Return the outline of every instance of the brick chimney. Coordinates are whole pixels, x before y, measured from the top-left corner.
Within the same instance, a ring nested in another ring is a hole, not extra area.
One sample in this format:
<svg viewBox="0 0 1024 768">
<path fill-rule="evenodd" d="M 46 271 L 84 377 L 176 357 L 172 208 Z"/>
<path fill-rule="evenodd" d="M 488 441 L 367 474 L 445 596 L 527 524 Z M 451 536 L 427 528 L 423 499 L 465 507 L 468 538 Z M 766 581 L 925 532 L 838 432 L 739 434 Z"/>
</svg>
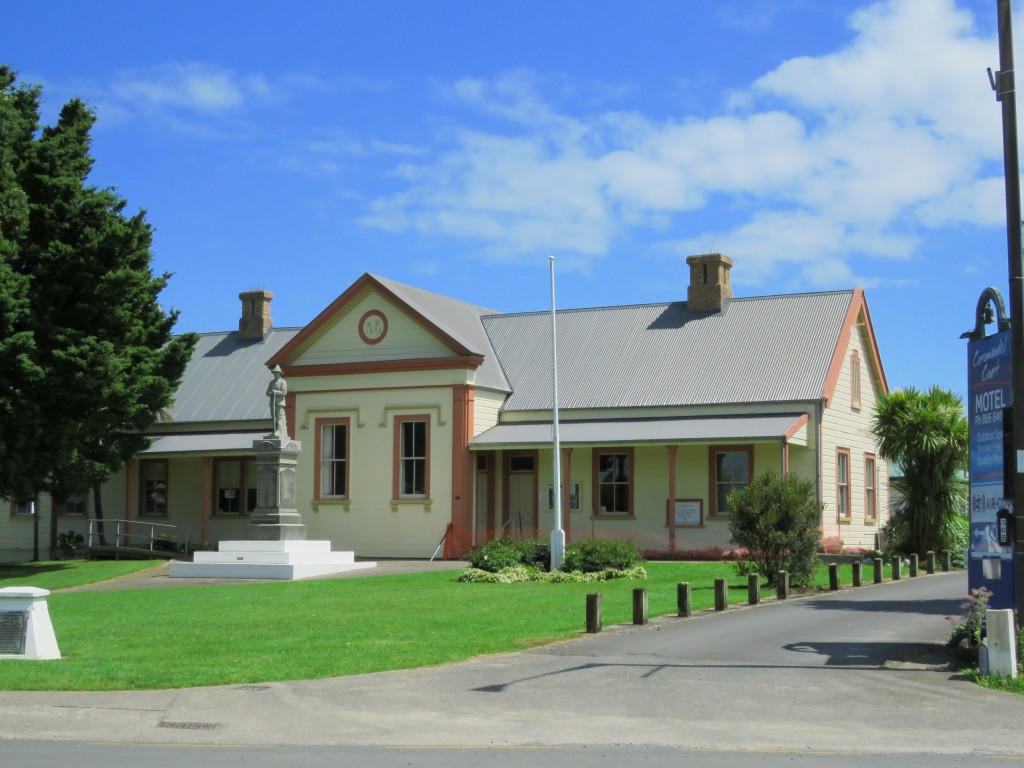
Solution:
<svg viewBox="0 0 1024 768">
<path fill-rule="evenodd" d="M 725 301 L 733 298 L 729 275 L 733 262 L 729 257 L 719 253 L 688 256 L 685 260 L 690 267 L 690 279 L 687 298 L 687 311 L 692 312 L 720 312 Z"/>
<path fill-rule="evenodd" d="M 263 340 L 272 327 L 272 320 L 270 314 L 270 303 L 274 296 L 272 292 L 265 290 L 255 290 L 238 294 L 242 304 L 242 315 L 239 322 L 239 338 L 243 340 Z"/>
</svg>

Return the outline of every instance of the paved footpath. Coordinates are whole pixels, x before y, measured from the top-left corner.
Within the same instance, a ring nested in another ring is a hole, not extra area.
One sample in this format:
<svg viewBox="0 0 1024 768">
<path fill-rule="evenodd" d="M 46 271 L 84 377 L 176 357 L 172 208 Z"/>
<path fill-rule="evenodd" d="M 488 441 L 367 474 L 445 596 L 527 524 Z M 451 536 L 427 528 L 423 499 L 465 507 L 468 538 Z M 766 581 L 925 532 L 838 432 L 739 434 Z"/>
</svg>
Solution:
<svg viewBox="0 0 1024 768">
<path fill-rule="evenodd" d="M 1024 697 L 989 692 L 950 672 L 941 647 L 966 586 L 964 572 L 916 578 L 814 597 L 701 615 L 685 620 L 662 618 L 643 628 L 618 627 L 599 635 L 524 652 L 489 656 L 441 667 L 320 680 L 159 691 L 96 693 L 0 693 L 0 739 L 99 741 L 144 744 L 455 746 L 647 745 L 694 749 L 799 750 L 844 752 L 1024 755 Z"/>
</svg>

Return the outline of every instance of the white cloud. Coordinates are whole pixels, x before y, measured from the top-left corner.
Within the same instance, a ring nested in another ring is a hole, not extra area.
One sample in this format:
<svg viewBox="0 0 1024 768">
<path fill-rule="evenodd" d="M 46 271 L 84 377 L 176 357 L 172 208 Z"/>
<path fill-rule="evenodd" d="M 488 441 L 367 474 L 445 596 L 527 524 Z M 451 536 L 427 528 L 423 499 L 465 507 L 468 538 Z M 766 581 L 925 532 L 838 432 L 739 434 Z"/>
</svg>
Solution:
<svg viewBox="0 0 1024 768">
<path fill-rule="evenodd" d="M 397 172 L 415 184 L 409 192 L 376 201 L 364 223 L 396 231 L 410 228 L 429 234 L 438 233 L 481 242 L 495 257 L 509 258 L 544 245 L 547 249 L 577 251 L 594 255 L 605 253 L 612 234 L 605 230 L 614 223 L 591 164 L 548 151 L 543 144 L 527 139 L 510 139 L 469 132 L 461 138 L 461 149 L 429 167 L 405 165 Z"/>
<path fill-rule="evenodd" d="M 949 140 L 983 142 L 988 151 L 998 150 L 999 132 L 992 130 L 992 95 L 985 83 L 985 67 L 993 63 L 994 41 L 978 38 L 970 13 L 956 8 L 953 0 L 894 0 L 874 4 L 854 14 L 849 23 L 858 34 L 851 46 L 827 56 L 794 58 L 758 80 L 753 88 L 780 98 L 793 107 L 807 111 L 810 116 L 841 123 L 853 118 L 882 118 L 903 124 L 931 126 L 935 132 Z"/>
<path fill-rule="evenodd" d="M 123 101 L 136 104 L 143 110 L 176 108 L 208 113 L 217 113 L 237 109 L 249 98 L 266 98 L 269 86 L 265 78 L 257 77 L 242 78 L 233 72 L 196 63 L 183 64 L 173 64 L 142 71 L 123 73 L 113 85 L 113 92 Z"/>
<path fill-rule="evenodd" d="M 347 131 L 336 130 L 328 132 L 324 132 L 311 139 L 299 144 L 283 154 L 278 161 L 278 165 L 288 171 L 310 175 L 328 177 L 334 177 L 344 174 L 353 160 L 377 156 L 400 157 L 417 157 L 425 154 L 425 149 L 411 145 L 380 141 L 363 141 Z"/>
<path fill-rule="evenodd" d="M 307 74 L 288 72 L 273 77 L 257 72 L 244 73 L 201 62 L 167 64 L 118 73 L 102 91 L 99 99 L 101 115 L 109 114 L 119 122 L 133 117 L 142 118 L 163 128 L 203 138 L 237 138 L 253 130 L 252 113 L 257 110 L 280 106 L 299 92 L 327 92 L 337 88 L 361 87 L 353 83 L 331 84 Z"/>
<path fill-rule="evenodd" d="M 776 273 L 782 263 L 816 284 L 829 284 L 862 274 L 871 281 L 865 258 L 906 258 L 913 255 L 923 229 L 962 222 L 986 225 L 999 223 L 989 208 L 995 196 L 993 181 L 980 176 L 1000 154 L 999 114 L 985 80 L 985 67 L 993 63 L 994 40 L 981 38 L 970 15 L 948 0 L 888 0 L 867 6 L 849 19 L 854 38 L 842 49 L 823 56 L 795 58 L 758 78 L 721 116 L 655 121 L 633 111 L 591 115 L 564 114 L 541 95 L 546 84 L 538 75 L 518 70 L 492 80 L 465 78 L 447 89 L 448 97 L 508 126 L 505 132 L 460 129 L 447 150 L 429 160 L 407 160 L 392 173 L 405 184 L 401 192 L 375 200 L 363 223 L 392 230 L 471 240 L 504 259 L 562 250 L 599 259 L 635 226 L 662 230 L 683 214 L 715 209 L 721 222 L 723 200 L 734 223 L 671 243 L 673 247 L 704 250 L 707 242 L 743 255 L 745 280 Z"/>
<path fill-rule="evenodd" d="M 918 214 L 922 222 L 929 226 L 936 227 L 966 223 L 979 224 L 994 226 L 1003 226 L 1006 220 L 1005 201 L 1005 187 L 1003 176 L 971 180 L 966 184 L 954 186 L 945 196 L 924 202 L 918 209 Z"/>
</svg>

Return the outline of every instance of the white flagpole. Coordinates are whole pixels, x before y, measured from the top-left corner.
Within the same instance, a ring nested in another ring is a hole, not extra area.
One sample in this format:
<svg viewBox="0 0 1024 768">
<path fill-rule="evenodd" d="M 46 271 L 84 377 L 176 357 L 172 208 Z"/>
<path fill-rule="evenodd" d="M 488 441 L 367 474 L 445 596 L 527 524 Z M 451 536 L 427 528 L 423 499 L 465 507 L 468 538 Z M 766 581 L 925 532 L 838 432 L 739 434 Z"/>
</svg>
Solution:
<svg viewBox="0 0 1024 768">
<path fill-rule="evenodd" d="M 553 454 L 553 484 L 552 488 L 554 519 L 554 524 L 550 540 L 551 560 L 550 567 L 553 572 L 564 563 L 565 549 L 565 535 L 562 524 L 562 503 L 558 409 L 557 342 L 555 300 L 555 287 L 554 256 L 550 256 L 551 308 L 552 372 L 552 432 Z"/>
</svg>

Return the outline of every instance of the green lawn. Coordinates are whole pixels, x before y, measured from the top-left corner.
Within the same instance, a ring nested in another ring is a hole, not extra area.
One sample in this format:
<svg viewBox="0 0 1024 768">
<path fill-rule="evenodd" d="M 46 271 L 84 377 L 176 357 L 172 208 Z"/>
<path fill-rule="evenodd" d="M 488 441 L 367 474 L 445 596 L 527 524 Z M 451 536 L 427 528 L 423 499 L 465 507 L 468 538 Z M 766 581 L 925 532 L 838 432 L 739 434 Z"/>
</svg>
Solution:
<svg viewBox="0 0 1024 768">
<path fill-rule="evenodd" d="M 721 575 L 730 580 L 730 606 L 746 604 L 746 579 L 740 579 L 730 563 L 651 563 L 648 580 L 603 582 L 598 584 L 460 584 L 455 571 L 348 579 L 166 589 L 71 592 L 49 596 L 50 609 L 63 659 L 51 661 L 0 660 L 0 690 L 111 690 L 183 687 L 339 676 L 440 664 L 490 653 L 518 650 L 579 635 L 585 624 L 585 595 L 593 591 L 602 593 L 604 626 L 631 621 L 633 588 L 647 588 L 650 617 L 676 613 L 676 583 L 690 581 L 694 611 L 713 606 L 713 580 Z M 56 577 L 62 571 L 39 571 L 31 583 L 44 586 L 44 577 Z M 816 583 L 827 584 L 827 569 L 821 568 Z M 841 568 L 844 584 L 850 584 L 850 567 Z M 97 571 L 112 564 L 97 563 Z"/>
<path fill-rule="evenodd" d="M 0 588 L 15 586 L 34 586 L 52 591 L 105 581 L 124 575 L 160 566 L 153 561 L 90 561 L 72 560 L 70 561 L 50 561 L 34 563 L 0 564 Z"/>
</svg>

